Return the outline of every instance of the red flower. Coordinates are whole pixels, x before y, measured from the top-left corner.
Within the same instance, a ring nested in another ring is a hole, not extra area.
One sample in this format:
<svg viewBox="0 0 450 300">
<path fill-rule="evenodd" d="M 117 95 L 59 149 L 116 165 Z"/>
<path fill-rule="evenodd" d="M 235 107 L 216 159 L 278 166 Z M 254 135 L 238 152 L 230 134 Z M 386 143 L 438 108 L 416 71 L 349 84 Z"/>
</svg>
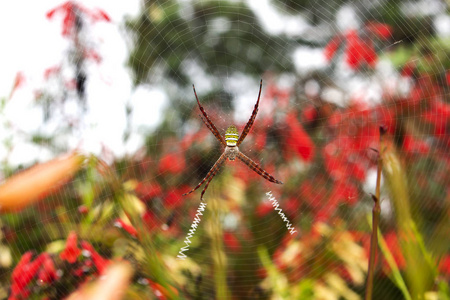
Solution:
<svg viewBox="0 0 450 300">
<path fill-rule="evenodd" d="M 49 254 L 45 253 L 41 254 L 44 256 L 41 270 L 39 271 L 38 278 L 42 283 L 50 283 L 54 281 L 58 276 L 52 259 L 51 258 Z"/>
<path fill-rule="evenodd" d="M 318 112 L 314 105 L 308 105 L 302 112 L 302 121 L 304 121 L 306 123 L 310 123 L 314 121 L 315 121 L 318 116 Z"/>
<path fill-rule="evenodd" d="M 76 14 L 77 5 L 74 3 L 70 1 L 69 1 L 49 11 L 46 16 L 48 19 L 52 19 L 56 12 L 61 11 L 63 12 L 64 16 L 62 34 L 63 36 L 67 36 L 71 33 L 73 29 L 75 24 Z"/>
<path fill-rule="evenodd" d="M 95 251 L 94 247 L 88 242 L 86 241 L 81 241 L 81 244 L 82 248 L 90 253 L 92 260 L 97 269 L 99 274 L 103 274 L 110 262 Z"/>
<path fill-rule="evenodd" d="M 137 237 L 137 230 L 131 225 L 125 222 L 121 219 L 116 219 L 115 223 L 113 224 L 117 227 L 122 228 L 130 234 L 131 236 L 136 237 Z"/>
<path fill-rule="evenodd" d="M 102 58 L 99 54 L 99 53 L 94 50 L 91 49 L 87 51 L 84 51 L 84 57 L 88 59 L 91 59 L 97 63 L 100 63 L 102 59 Z"/>
<path fill-rule="evenodd" d="M 330 61 L 334 56 L 341 43 L 341 36 L 335 36 L 326 46 L 324 50 L 324 53 L 326 60 Z"/>
<path fill-rule="evenodd" d="M 167 284 L 165 288 L 161 285 L 146 278 L 147 282 L 152 289 L 154 293 L 158 300 L 165 300 L 173 298 L 172 294 L 178 295 L 178 291 L 172 286 L 168 285 Z M 171 291 L 170 293 L 168 290 L 169 288 Z"/>
<path fill-rule="evenodd" d="M 137 185 L 136 190 L 136 192 L 139 198 L 144 201 L 148 201 L 155 197 L 159 196 L 162 192 L 162 190 L 159 184 L 154 182 L 152 183 L 145 183 L 141 182 Z"/>
<path fill-rule="evenodd" d="M 263 279 L 267 277 L 267 270 L 263 267 L 261 267 L 256 270 L 256 275 L 261 279 Z"/>
<path fill-rule="evenodd" d="M 10 94 L 10 98 L 12 97 L 15 91 L 25 83 L 25 77 L 23 73 L 21 72 L 17 72 L 16 75 L 14 82 L 13 87 Z"/>
<path fill-rule="evenodd" d="M 288 267 L 282 258 L 283 256 L 284 250 L 286 246 L 284 245 L 280 245 L 275 251 L 273 255 L 272 260 L 275 265 L 278 269 L 278 270 L 283 271 L 287 269 L 288 269 Z"/>
<path fill-rule="evenodd" d="M 357 32 L 354 30 L 352 30 L 347 33 L 346 37 L 347 41 L 346 58 L 347 63 L 351 68 L 356 69 L 359 67 L 359 63 L 361 59 L 361 49 Z"/>
<path fill-rule="evenodd" d="M 344 182 L 340 182 L 335 185 L 335 188 L 337 191 L 339 199 L 340 200 L 347 203 L 349 205 L 355 205 L 358 199 L 358 191 L 356 187 L 351 183 L 342 181 Z"/>
<path fill-rule="evenodd" d="M 60 66 L 52 66 L 54 67 L 47 68 L 44 72 L 44 77 L 46 80 L 50 78 L 50 76 L 51 76 L 60 72 L 61 68 Z"/>
<path fill-rule="evenodd" d="M 373 42 L 370 39 L 362 40 L 359 34 L 356 30 L 348 30 L 345 35 L 346 44 L 345 57 L 345 61 L 352 69 L 356 70 L 364 63 L 372 67 L 376 64 L 377 56 Z M 366 26 L 365 29 L 370 33 L 381 39 L 388 39 L 391 35 L 391 27 L 385 24 L 373 22 L 369 22 Z M 331 60 L 342 42 L 342 36 L 336 36 L 328 43 L 324 50 L 324 54 L 327 60 Z"/>
<path fill-rule="evenodd" d="M 147 210 L 144 214 L 142 218 L 149 231 L 152 231 L 159 226 L 161 222 L 155 214 L 151 211 Z"/>
<path fill-rule="evenodd" d="M 347 164 L 346 166 L 345 160 L 338 147 L 336 142 L 331 142 L 325 146 L 323 151 L 324 161 L 325 167 L 331 177 L 336 180 L 341 180 L 344 175 L 347 169 Z"/>
<path fill-rule="evenodd" d="M 300 204 L 300 202 L 297 198 L 293 197 L 289 199 L 288 199 L 285 205 L 286 211 L 285 213 L 290 216 L 295 216 L 299 211 L 301 202 Z"/>
<path fill-rule="evenodd" d="M 110 22 L 111 20 L 111 19 L 107 13 L 100 9 L 99 10 L 98 8 L 96 13 L 92 15 L 95 20 L 98 21 L 103 21 Z"/>
<path fill-rule="evenodd" d="M 185 169 L 186 165 L 185 160 L 182 154 L 180 153 L 170 153 L 165 155 L 161 158 L 161 159 L 159 163 L 159 171 L 162 173 L 176 174 L 180 173 Z"/>
<path fill-rule="evenodd" d="M 367 31 L 377 36 L 378 38 L 383 39 L 388 39 L 391 37 L 392 33 L 392 27 L 386 24 L 381 23 L 372 21 L 372 22 L 367 23 L 365 27 Z"/>
<path fill-rule="evenodd" d="M 414 74 L 414 70 L 415 72 L 417 66 L 415 61 L 408 61 L 403 67 L 401 71 L 401 75 L 405 77 L 410 77 Z"/>
<path fill-rule="evenodd" d="M 324 222 L 325 223 L 330 222 L 330 219 L 333 214 L 334 212 L 335 214 L 335 207 L 330 207 L 326 206 L 315 214 L 313 224 L 318 223 Z M 320 235 L 319 233 L 318 235 Z"/>
<path fill-rule="evenodd" d="M 262 130 L 258 130 L 258 135 L 257 133 L 254 137 L 254 143 L 255 149 L 259 150 L 257 151 L 262 151 L 266 145 L 267 139 L 267 135 L 266 131 Z"/>
<path fill-rule="evenodd" d="M 263 217 L 269 213 L 273 208 L 272 203 L 268 201 L 264 201 L 259 204 L 256 209 L 256 215 L 259 217 Z"/>
<path fill-rule="evenodd" d="M 29 292 L 26 288 L 30 281 L 34 278 L 42 264 L 45 258 L 44 254 L 39 255 L 35 260 L 31 262 L 32 252 L 28 252 L 24 254 L 14 270 L 12 274 L 11 295 L 12 297 L 17 296 L 24 298 L 28 296 Z"/>
<path fill-rule="evenodd" d="M 73 263 L 75 263 L 77 259 L 81 252 L 81 251 L 77 246 L 77 236 L 76 234 L 73 230 L 71 233 L 70 231 L 68 238 L 67 237 L 66 247 L 60 254 L 60 258 L 67 261 L 72 264 Z"/>
<path fill-rule="evenodd" d="M 438 138 L 442 138 L 446 136 L 447 128 L 449 127 L 450 111 L 450 105 L 440 100 L 433 101 L 430 109 L 427 113 L 428 118 L 429 122 L 433 123 L 435 127 L 435 131 L 434 133 Z"/>
<path fill-rule="evenodd" d="M 241 250 L 241 245 L 239 241 L 233 233 L 229 232 L 225 232 L 223 237 L 224 239 L 224 243 L 228 249 L 229 249 L 234 252 L 237 252 Z"/>
<path fill-rule="evenodd" d="M 88 212 L 88 207 L 87 209 L 86 205 L 82 204 L 84 205 L 80 205 L 78 208 L 78 212 L 83 215 L 86 215 Z"/>
<path fill-rule="evenodd" d="M 349 167 L 349 171 L 353 177 L 361 182 L 365 180 L 366 176 L 366 170 L 362 165 L 361 167 L 361 162 L 357 162 L 353 163 L 350 163 Z"/>
<path fill-rule="evenodd" d="M 302 183 L 299 190 L 299 196 L 303 199 L 309 204 L 314 204 L 314 202 L 312 200 L 313 196 L 315 193 L 314 188 L 311 182 L 312 181 L 307 180 Z"/>
<path fill-rule="evenodd" d="M 365 44 L 362 40 L 361 43 L 365 46 L 363 47 L 362 48 L 362 54 L 363 62 L 364 62 L 371 67 L 374 67 L 376 63 L 378 57 L 376 52 L 372 41 L 366 41 L 366 43 Z"/>
<path fill-rule="evenodd" d="M 79 277 L 83 276 L 85 272 L 84 267 L 81 267 L 77 269 L 72 272 L 72 273 L 75 277 Z"/>
<path fill-rule="evenodd" d="M 22 295 L 26 292 L 25 286 L 26 288 L 26 284 L 22 281 L 23 279 L 24 273 L 26 272 L 28 264 L 30 263 L 33 254 L 30 250 L 23 255 L 18 263 L 12 273 L 11 279 L 11 294 L 9 299 L 17 299 L 14 297 Z"/>
<path fill-rule="evenodd" d="M 21 276 L 21 273 L 26 265 L 30 262 L 33 254 L 31 251 L 29 251 L 22 255 L 22 256 L 20 260 L 16 266 L 12 273 L 12 280 L 15 281 Z"/>
<path fill-rule="evenodd" d="M 182 205 L 184 202 L 181 196 L 183 194 L 181 191 L 177 190 L 172 190 L 168 192 L 167 192 L 165 198 L 164 196 L 164 201 L 165 207 L 169 209 L 173 209 L 178 207 Z"/>
<path fill-rule="evenodd" d="M 403 144 L 403 149 L 412 154 L 414 153 L 418 153 L 427 154 L 429 151 L 429 146 L 426 142 L 415 139 L 413 136 L 409 135 L 405 135 L 404 137 Z"/>
<path fill-rule="evenodd" d="M 446 255 L 440 262 L 439 267 L 440 272 L 441 272 L 447 275 L 448 276 L 450 276 L 450 255 Z"/>
<path fill-rule="evenodd" d="M 68 36 L 72 33 L 75 28 L 76 24 L 76 18 L 81 14 L 85 15 L 91 18 L 94 22 L 99 21 L 105 21 L 109 22 L 110 18 L 103 10 L 91 11 L 76 3 L 72 1 L 68 1 L 47 12 L 46 17 L 51 20 L 57 12 L 61 12 L 64 16 L 62 32 L 62 36 Z"/>
<path fill-rule="evenodd" d="M 386 243 L 389 250 L 394 258 L 395 261 L 399 269 L 403 269 L 406 265 L 406 262 L 401 251 L 401 249 L 397 236 L 395 232 L 390 232 L 386 234 L 385 233 L 384 238 Z M 386 265 L 387 267 L 387 263 L 385 263 Z"/>
<path fill-rule="evenodd" d="M 202 143 L 205 139 L 209 137 L 211 133 L 205 126 L 202 126 L 199 130 L 198 132 L 193 133 L 189 133 L 184 136 L 180 143 L 181 149 L 184 151 L 191 147 L 194 143 Z"/>
<path fill-rule="evenodd" d="M 293 113 L 289 113 L 286 118 L 286 122 L 288 127 L 288 132 L 287 136 L 286 145 L 289 150 L 293 150 L 304 160 L 308 162 L 311 161 L 314 155 L 314 145 L 312 141 L 301 125 L 297 118 Z"/>
<path fill-rule="evenodd" d="M 346 62 L 351 68 L 355 70 L 359 68 L 363 62 L 372 67 L 374 66 L 377 59 L 377 55 L 374 49 L 373 43 L 370 41 L 363 41 L 359 36 L 356 30 L 349 30 L 346 35 L 347 42 L 346 55 Z"/>
</svg>

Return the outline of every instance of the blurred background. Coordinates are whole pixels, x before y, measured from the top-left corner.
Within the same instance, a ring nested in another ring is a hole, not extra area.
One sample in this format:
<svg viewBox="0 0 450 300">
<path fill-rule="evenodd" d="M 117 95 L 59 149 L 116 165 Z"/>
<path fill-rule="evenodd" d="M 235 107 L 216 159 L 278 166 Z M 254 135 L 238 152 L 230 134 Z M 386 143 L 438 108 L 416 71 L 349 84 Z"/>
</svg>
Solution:
<svg viewBox="0 0 450 300">
<path fill-rule="evenodd" d="M 33 203 L 12 211 L 2 202 L 0 246 L 0 297 L 62 299 L 102 273 L 104 266 L 119 259 L 131 262 L 134 273 L 127 289 L 126 299 L 362 299 L 365 292 L 371 228 L 371 216 L 377 178 L 377 160 L 382 158 L 380 244 L 374 272 L 374 299 L 449 299 L 450 270 L 449 193 L 450 135 L 450 18 L 448 1 L 320 1 L 260 0 L 196 1 L 182 0 L 113 2 L 112 1 L 21 1 L 0 4 L 2 51 L 0 58 L 0 181 L 5 183 L 14 174 L 74 150 L 84 158 L 74 174 L 32 196 Z M 181 195 L 199 184 L 224 150 L 201 120 L 191 84 L 195 84 L 199 100 L 222 135 L 233 123 L 241 133 L 256 103 L 261 78 L 263 85 L 258 115 L 240 150 L 285 184 L 279 185 L 268 182 L 239 161 L 227 163 L 211 182 L 205 196 L 206 207 L 183 260 L 175 260 L 198 213 L 201 189 L 187 196 Z M 291 235 L 266 194 L 270 191 L 297 232 Z M 71 246 L 85 250 L 72 260 L 67 255 Z M 32 250 L 36 255 L 34 266 L 26 254 Z M 28 276 L 26 281 L 17 280 L 24 271 Z"/>
</svg>

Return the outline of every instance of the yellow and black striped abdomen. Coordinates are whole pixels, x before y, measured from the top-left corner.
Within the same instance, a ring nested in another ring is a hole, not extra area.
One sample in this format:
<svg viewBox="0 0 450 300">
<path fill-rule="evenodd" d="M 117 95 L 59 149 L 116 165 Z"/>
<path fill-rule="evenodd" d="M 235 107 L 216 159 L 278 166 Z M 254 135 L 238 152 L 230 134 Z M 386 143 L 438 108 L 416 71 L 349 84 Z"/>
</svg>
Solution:
<svg viewBox="0 0 450 300">
<path fill-rule="evenodd" d="M 227 144 L 227 146 L 236 146 L 236 144 L 239 138 L 239 135 L 237 129 L 234 125 L 230 125 L 226 131 L 225 136 L 225 140 Z"/>
</svg>

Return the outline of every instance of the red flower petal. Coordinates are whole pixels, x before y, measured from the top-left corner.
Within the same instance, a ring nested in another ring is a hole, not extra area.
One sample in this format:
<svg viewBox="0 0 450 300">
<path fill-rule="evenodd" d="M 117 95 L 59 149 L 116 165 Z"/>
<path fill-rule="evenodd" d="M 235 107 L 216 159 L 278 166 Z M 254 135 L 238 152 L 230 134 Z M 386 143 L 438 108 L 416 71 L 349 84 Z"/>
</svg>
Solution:
<svg viewBox="0 0 450 300">
<path fill-rule="evenodd" d="M 429 152 L 429 146 L 426 142 L 415 139 L 413 136 L 409 135 L 405 135 L 404 138 L 403 143 L 403 147 L 407 152 L 412 153 L 421 153 L 425 154 Z"/>
<path fill-rule="evenodd" d="M 440 271 L 448 276 L 450 276 L 450 255 L 446 255 L 445 258 L 444 258 L 440 261 L 439 268 Z"/>
<path fill-rule="evenodd" d="M 239 241 L 233 233 L 229 232 L 225 232 L 223 237 L 224 239 L 224 243 L 228 249 L 229 249 L 234 252 L 237 252 L 241 250 L 241 245 Z"/>
<path fill-rule="evenodd" d="M 307 161 L 311 161 L 314 155 L 314 145 L 308 134 L 305 131 L 296 117 L 293 113 L 289 113 L 286 118 L 286 122 L 289 129 L 289 133 L 287 136 L 286 145 L 289 150 L 294 150 L 303 160 Z"/>
<path fill-rule="evenodd" d="M 315 121 L 318 116 L 318 114 L 317 109 L 313 106 L 315 105 L 308 105 L 302 112 L 302 121 L 307 122 L 305 123 L 310 123 L 314 121 Z"/>
<path fill-rule="evenodd" d="M 141 182 L 137 185 L 136 190 L 136 192 L 139 198 L 140 199 L 144 201 L 148 201 L 155 197 L 159 196 L 162 192 L 162 190 L 159 184 L 157 183 L 145 183 Z"/>
<path fill-rule="evenodd" d="M 367 42 L 362 49 L 363 49 L 363 59 L 369 66 L 374 67 L 378 57 L 377 58 L 377 53 L 376 53 L 372 42 Z"/>
<path fill-rule="evenodd" d="M 347 33 L 346 37 L 347 41 L 346 56 L 346 63 L 353 69 L 357 69 L 359 66 L 362 59 L 362 48 L 360 40 L 358 35 L 356 31 L 355 30 L 351 30 Z"/>
<path fill-rule="evenodd" d="M 341 43 L 341 38 L 340 36 L 336 36 L 326 45 L 324 49 L 324 53 L 326 60 L 330 61 L 334 56 Z"/>
<path fill-rule="evenodd" d="M 17 281 L 23 271 L 24 267 L 30 262 L 33 254 L 31 251 L 29 251 L 22 255 L 22 256 L 20 260 L 12 273 L 12 279 L 13 281 Z"/>
<path fill-rule="evenodd" d="M 102 61 L 102 57 L 94 50 L 90 49 L 91 50 L 85 51 L 84 56 L 85 58 L 90 59 L 91 59 L 97 63 L 100 63 Z"/>
<path fill-rule="evenodd" d="M 55 8 L 51 10 L 46 13 L 46 18 L 50 20 L 51 19 L 52 19 L 54 15 L 58 9 L 59 8 Z"/>
<path fill-rule="evenodd" d="M 25 83 L 25 77 L 23 73 L 24 72 L 17 72 L 16 75 L 14 82 L 13 87 L 10 94 L 10 98 L 12 97 L 15 91 Z"/>
<path fill-rule="evenodd" d="M 60 72 L 61 67 L 59 66 L 52 66 L 54 67 L 47 68 L 44 72 L 44 77 L 47 81 L 53 74 L 56 74 Z"/>
<path fill-rule="evenodd" d="M 414 61 L 409 61 L 411 62 L 407 62 L 403 67 L 401 73 L 401 75 L 407 77 L 411 77 L 413 74 L 416 68 L 416 62 Z"/>
<path fill-rule="evenodd" d="M 362 165 L 361 167 L 361 163 L 354 163 L 350 165 L 350 171 L 353 177 L 361 182 L 365 180 L 366 176 L 366 170 Z"/>
<path fill-rule="evenodd" d="M 130 234 L 131 236 L 136 237 L 137 237 L 137 230 L 131 225 L 125 222 L 121 219 L 117 219 L 115 222 L 115 226 L 122 228 Z"/>
<path fill-rule="evenodd" d="M 397 236 L 395 232 L 390 232 L 386 234 L 385 233 L 384 238 L 386 243 L 399 269 L 402 269 L 406 266 L 406 262 L 401 251 L 401 249 Z M 387 263 L 385 263 L 388 269 Z"/>
<path fill-rule="evenodd" d="M 377 54 L 371 41 L 363 41 L 359 36 L 356 30 L 350 30 L 346 36 L 347 41 L 346 56 L 346 61 L 349 66 L 353 69 L 358 69 L 363 62 L 367 63 L 369 66 L 373 67 L 377 59 Z"/>
<path fill-rule="evenodd" d="M 103 20 L 109 22 L 111 21 L 111 19 L 107 13 L 100 9 L 98 9 L 97 12 L 96 16 L 96 20 Z"/>
<path fill-rule="evenodd" d="M 44 257 L 44 261 L 43 261 L 41 270 L 39 272 L 38 279 L 43 283 L 50 283 L 56 279 L 58 277 L 56 271 L 53 261 L 48 253 L 43 253 Z"/>
<path fill-rule="evenodd" d="M 72 1 L 68 1 L 63 4 L 47 12 L 46 16 L 48 19 L 52 19 L 54 15 L 58 12 L 60 12 L 64 15 L 62 29 L 62 36 L 69 36 L 72 32 L 75 25 L 75 20 L 78 14 L 82 15 L 80 17 L 86 16 L 90 18 L 95 22 L 101 20 L 109 22 L 111 19 L 105 12 L 101 10 L 93 11 L 89 10 L 82 6 Z"/>
<path fill-rule="evenodd" d="M 62 35 L 65 36 L 69 36 L 75 24 L 75 14 L 72 10 L 68 10 L 70 11 L 67 11 L 63 21 L 62 31 Z"/>
<path fill-rule="evenodd" d="M 255 149 L 256 149 L 260 151 L 263 150 L 266 144 L 267 140 L 267 136 L 266 131 L 262 131 L 260 132 L 254 136 L 255 142 L 254 141 Z"/>
<path fill-rule="evenodd" d="M 171 209 L 177 208 L 177 207 L 181 206 L 184 202 L 182 196 L 181 198 L 182 193 L 180 191 L 176 190 L 172 190 L 168 192 L 164 198 L 164 201 L 166 208 Z"/>
<path fill-rule="evenodd" d="M 144 213 L 144 214 L 142 218 L 146 226 L 149 231 L 152 231 L 159 226 L 161 222 L 154 213 L 148 210 Z"/>
<path fill-rule="evenodd" d="M 268 201 L 264 201 L 257 206 L 256 211 L 256 215 L 259 217 L 263 217 L 269 213 L 273 209 L 272 204 Z"/>
<path fill-rule="evenodd" d="M 336 183 L 330 196 L 329 197 L 329 203 L 332 207 L 336 207 L 338 205 L 342 202 L 344 202 L 348 204 L 349 205 L 353 205 L 357 202 L 358 198 L 358 190 L 353 184 L 342 181 L 341 181 L 337 183 Z"/>
<path fill-rule="evenodd" d="M 78 211 L 79 213 L 84 215 L 88 213 L 88 207 L 87 209 L 86 205 L 81 205 L 78 207 Z"/>
<path fill-rule="evenodd" d="M 104 258 L 99 254 L 96 252 L 94 248 L 89 242 L 85 241 L 81 241 L 81 245 L 84 250 L 88 251 L 91 255 L 93 262 L 97 269 L 99 274 L 103 274 L 103 273 L 109 265 L 110 261 Z"/>
<path fill-rule="evenodd" d="M 388 39 L 391 37 L 392 33 L 392 27 L 389 25 L 383 23 L 375 22 L 370 22 L 366 24 L 366 30 L 367 30 L 372 33 L 378 37 L 382 39 Z"/>
<path fill-rule="evenodd" d="M 34 278 L 42 264 L 46 256 L 42 254 L 37 257 L 34 261 L 30 262 L 31 256 L 31 252 L 27 252 L 22 258 L 18 264 L 13 272 L 12 279 L 11 290 L 13 295 L 19 295 L 25 297 L 29 292 L 26 288 L 30 281 Z"/>
<path fill-rule="evenodd" d="M 185 160 L 181 153 L 170 153 L 165 155 L 161 158 L 161 159 L 159 163 L 159 170 L 161 173 L 165 173 L 176 174 L 180 173 L 185 169 L 186 165 Z"/>
<path fill-rule="evenodd" d="M 66 247 L 60 254 L 60 258 L 67 261 L 72 264 L 72 263 L 76 262 L 77 259 L 81 252 L 81 251 L 77 246 L 77 236 L 76 234 L 73 230 L 71 233 L 70 231 L 68 238 L 67 237 Z"/>
</svg>

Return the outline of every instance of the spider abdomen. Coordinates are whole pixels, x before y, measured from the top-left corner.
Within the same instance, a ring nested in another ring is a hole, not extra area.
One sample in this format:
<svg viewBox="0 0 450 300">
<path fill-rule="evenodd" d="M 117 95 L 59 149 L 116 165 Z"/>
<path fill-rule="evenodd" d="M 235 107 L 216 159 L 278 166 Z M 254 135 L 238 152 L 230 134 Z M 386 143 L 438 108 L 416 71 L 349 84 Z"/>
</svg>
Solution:
<svg viewBox="0 0 450 300">
<path fill-rule="evenodd" d="M 225 135 L 225 139 L 227 146 L 232 147 L 237 145 L 237 142 L 239 138 L 239 135 L 237 129 L 234 125 L 230 125 L 226 131 Z"/>
</svg>

